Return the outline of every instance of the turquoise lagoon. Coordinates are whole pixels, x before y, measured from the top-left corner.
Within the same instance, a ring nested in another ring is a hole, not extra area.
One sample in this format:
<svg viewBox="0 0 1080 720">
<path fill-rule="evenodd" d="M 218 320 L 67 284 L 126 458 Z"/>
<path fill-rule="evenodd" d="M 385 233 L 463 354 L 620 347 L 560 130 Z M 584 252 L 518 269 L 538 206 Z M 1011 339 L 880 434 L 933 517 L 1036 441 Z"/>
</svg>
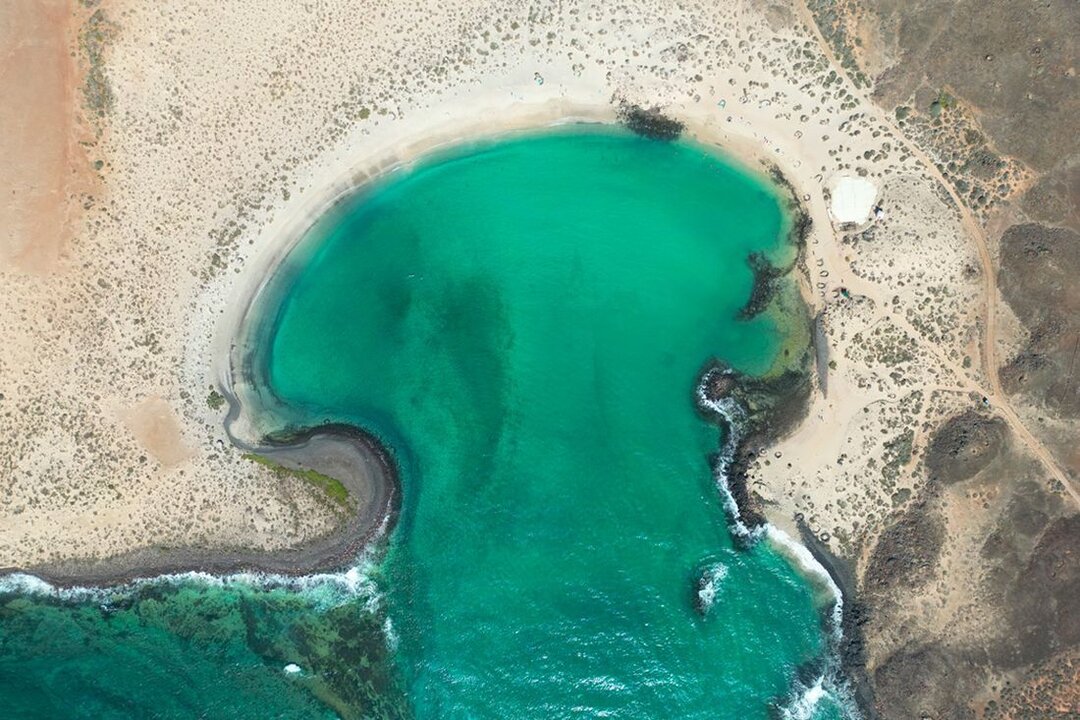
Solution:
<svg viewBox="0 0 1080 720">
<path fill-rule="evenodd" d="M 269 406 L 262 410 L 282 429 L 340 421 L 362 427 L 383 442 L 398 464 L 403 497 L 399 518 L 385 544 L 374 550 L 359 589 L 343 590 L 335 578 L 296 583 L 178 579 L 152 582 L 103 596 L 13 592 L 0 596 L 0 700 L 29 717 L 47 717 L 56 704 L 78 702 L 94 711 L 69 717 L 146 717 L 695 718 L 845 717 L 835 695 L 806 688 L 830 665 L 829 597 L 765 541 L 745 549 L 735 543 L 710 459 L 729 439 L 695 407 L 701 370 L 714 358 L 756 376 L 777 371 L 806 319 L 798 306 L 742 318 L 754 281 L 747 257 L 758 252 L 777 265 L 793 260 L 789 218 L 774 187 L 699 144 L 655 142 L 620 130 L 579 127 L 493 140 L 446 150 L 392 173 L 341 202 L 308 232 L 261 295 L 251 359 Z"/>
</svg>

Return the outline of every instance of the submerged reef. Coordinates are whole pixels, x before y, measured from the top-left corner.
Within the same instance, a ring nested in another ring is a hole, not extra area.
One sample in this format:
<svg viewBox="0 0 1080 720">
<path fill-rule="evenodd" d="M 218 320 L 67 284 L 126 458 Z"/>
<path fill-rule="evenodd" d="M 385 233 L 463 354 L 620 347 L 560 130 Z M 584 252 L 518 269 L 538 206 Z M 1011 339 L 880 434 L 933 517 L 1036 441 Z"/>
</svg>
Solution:
<svg viewBox="0 0 1080 720">
<path fill-rule="evenodd" d="M 805 420 L 814 388 L 815 358 L 827 352 L 822 335 L 814 330 L 815 321 L 798 290 L 797 269 L 809 286 L 804 257 L 812 220 L 789 181 L 777 166 L 768 166 L 769 177 L 781 189 L 791 221 L 789 239 L 796 253 L 786 266 L 773 265 L 762 253 L 752 253 L 746 260 L 755 274 L 751 295 L 738 317 L 746 322 L 765 312 L 785 323 L 793 341 L 785 346 L 772 369 L 763 375 L 746 374 L 714 358 L 703 367 L 697 390 L 698 410 L 706 418 L 720 426 L 724 439 L 720 450 L 710 458 L 715 473 L 730 496 L 733 507 L 728 506 L 734 538 L 746 548 L 763 536 L 768 523 L 762 498 L 752 490 L 752 467 L 778 439 L 792 432 Z M 844 610 L 831 619 L 839 624 L 832 634 L 837 667 L 825 668 L 821 658 L 802 666 L 795 687 L 811 692 L 828 676 L 847 685 L 848 698 L 862 718 L 875 719 L 873 690 L 866 667 L 865 625 L 869 618 L 869 607 L 856 596 L 855 570 L 847 561 L 832 554 L 825 543 L 814 535 L 800 515 L 795 518 L 801 542 L 834 582 Z M 776 709 L 778 717 L 792 717 L 789 709 L 799 698 L 790 698 Z"/>
<path fill-rule="evenodd" d="M 795 269 L 805 273 L 804 261 L 806 241 L 812 226 L 812 219 L 797 197 L 794 187 L 777 166 L 769 165 L 766 173 L 780 191 L 781 201 L 790 218 L 788 240 L 794 251 L 790 261 L 783 265 L 775 265 L 761 252 L 751 253 L 746 259 L 755 276 L 750 296 L 738 315 L 740 321 L 749 321 L 766 312 L 783 328 L 790 339 L 781 350 L 772 368 L 762 376 L 744 373 L 717 359 L 712 359 L 702 368 L 697 389 L 697 408 L 709 421 L 721 425 L 726 441 L 712 459 L 715 474 L 722 473 L 743 525 L 751 531 L 766 524 L 760 501 L 749 489 L 749 470 L 754 460 L 779 438 L 793 431 L 806 416 L 812 389 L 813 361 L 819 339 L 812 330 L 813 322 L 807 305 L 799 291 Z"/>
<path fill-rule="evenodd" d="M 796 252 L 788 265 L 776 266 L 763 254 L 759 252 L 753 253 L 746 259 L 754 275 L 754 282 L 750 297 L 740 314 L 741 319 L 748 320 L 758 315 L 769 306 L 781 285 L 781 281 L 794 269 L 800 267 L 804 259 L 806 242 L 813 225 L 811 216 L 799 201 L 793 185 L 776 165 L 768 165 L 767 172 L 769 178 L 781 191 L 782 201 L 790 218 L 789 241 Z"/>
</svg>

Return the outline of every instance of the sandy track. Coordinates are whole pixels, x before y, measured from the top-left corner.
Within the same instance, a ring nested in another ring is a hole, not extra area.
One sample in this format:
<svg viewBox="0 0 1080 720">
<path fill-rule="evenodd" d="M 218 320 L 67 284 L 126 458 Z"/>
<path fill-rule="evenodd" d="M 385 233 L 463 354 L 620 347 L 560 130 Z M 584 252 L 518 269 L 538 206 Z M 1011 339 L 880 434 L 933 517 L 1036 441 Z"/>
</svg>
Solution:
<svg viewBox="0 0 1080 720">
<path fill-rule="evenodd" d="M 962 226 L 975 246 L 981 265 L 983 281 L 985 326 L 982 333 L 981 351 L 983 368 L 990 387 L 986 388 L 974 382 L 970 383 L 972 388 L 988 399 L 991 408 L 1007 422 L 1023 445 L 1033 454 L 1053 477 L 1060 482 L 1080 508 L 1080 491 L 1057 463 L 1045 446 L 1026 427 L 1001 388 L 996 355 L 996 305 L 998 294 L 995 269 L 984 230 L 927 154 L 915 144 L 905 140 L 906 148 L 922 162 L 926 170 L 948 194 L 957 209 Z M 795 4 L 801 19 L 836 73 L 846 77 L 846 72 L 836 58 L 829 43 L 825 40 L 804 0 L 797 0 Z M 962 379 L 967 376 L 945 358 L 913 328 L 907 327 L 914 338 L 918 339 L 924 350 L 931 352 L 935 357 L 953 368 Z M 904 134 L 887 113 L 879 112 L 879 120 L 890 128 L 897 138 L 905 138 Z M 874 101 L 863 90 L 851 90 L 868 108 L 875 107 Z"/>
</svg>

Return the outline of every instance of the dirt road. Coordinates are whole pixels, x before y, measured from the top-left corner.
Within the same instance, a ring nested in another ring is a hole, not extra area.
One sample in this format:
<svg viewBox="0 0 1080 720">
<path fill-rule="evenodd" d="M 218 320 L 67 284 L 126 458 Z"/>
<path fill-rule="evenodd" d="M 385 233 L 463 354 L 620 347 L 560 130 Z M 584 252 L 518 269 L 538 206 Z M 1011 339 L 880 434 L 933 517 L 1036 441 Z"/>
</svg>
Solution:
<svg viewBox="0 0 1080 720">
<path fill-rule="evenodd" d="M 1051 475 L 1062 484 L 1080 507 L 1080 491 L 1060 467 L 1044 444 L 1033 435 L 1023 423 L 1001 387 L 996 354 L 996 306 L 998 295 L 995 269 L 984 230 L 952 187 L 938 170 L 932 159 L 919 147 L 907 139 L 889 115 L 877 109 L 872 99 L 864 91 L 855 89 L 852 82 L 852 93 L 861 100 L 867 110 L 876 110 L 877 119 L 890 128 L 898 139 L 903 139 L 907 150 L 922 162 L 926 170 L 945 190 L 957 208 L 963 228 L 974 244 L 981 263 L 984 288 L 984 326 L 982 334 L 982 363 L 985 376 L 989 383 L 989 389 L 972 382 L 973 387 L 988 399 L 990 407 L 1008 423 L 1017 438 L 1044 466 Z M 846 73 L 836 58 L 829 44 L 821 34 L 805 0 L 796 0 L 795 5 L 802 20 L 837 73 L 846 77 Z M 932 345 L 922 340 L 916 332 L 913 337 L 938 357 L 942 357 Z"/>
</svg>

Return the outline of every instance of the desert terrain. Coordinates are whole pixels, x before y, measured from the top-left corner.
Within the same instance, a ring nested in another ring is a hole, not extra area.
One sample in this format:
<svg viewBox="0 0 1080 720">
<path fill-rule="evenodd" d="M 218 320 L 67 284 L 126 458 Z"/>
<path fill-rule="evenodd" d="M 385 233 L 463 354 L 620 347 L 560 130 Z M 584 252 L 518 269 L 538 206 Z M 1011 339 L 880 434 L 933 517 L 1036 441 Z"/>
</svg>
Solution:
<svg viewBox="0 0 1080 720">
<path fill-rule="evenodd" d="M 157 558 L 290 549 L 321 541 L 342 523 L 340 508 L 322 487 L 247 459 L 225 432 L 230 349 L 245 298 L 292 236 L 339 191 L 443 142 L 568 120 L 613 121 L 621 102 L 656 108 L 686 124 L 688 134 L 761 169 L 779 167 L 813 220 L 802 268 L 804 292 L 818 318 L 819 378 L 805 422 L 753 463 L 750 486 L 771 522 L 794 531 L 800 526 L 833 558 L 853 594 L 845 651 L 869 712 L 884 717 L 1076 717 L 1080 710 L 1080 313 L 1080 127 L 1076 71 L 1080 8 L 1063 0 L 1024 9 L 1012 3 L 746 0 L 729 4 L 448 2 L 433 4 L 278 2 L 152 4 L 111 0 L 17 1 L 0 13 L 5 169 L 0 178 L 0 491 L 0 567 L 36 572 L 83 566 L 87 577 L 121 557 L 146 568 Z M 843 177 L 865 178 L 876 188 L 875 211 L 856 223 L 830 216 L 832 192 Z"/>
</svg>

